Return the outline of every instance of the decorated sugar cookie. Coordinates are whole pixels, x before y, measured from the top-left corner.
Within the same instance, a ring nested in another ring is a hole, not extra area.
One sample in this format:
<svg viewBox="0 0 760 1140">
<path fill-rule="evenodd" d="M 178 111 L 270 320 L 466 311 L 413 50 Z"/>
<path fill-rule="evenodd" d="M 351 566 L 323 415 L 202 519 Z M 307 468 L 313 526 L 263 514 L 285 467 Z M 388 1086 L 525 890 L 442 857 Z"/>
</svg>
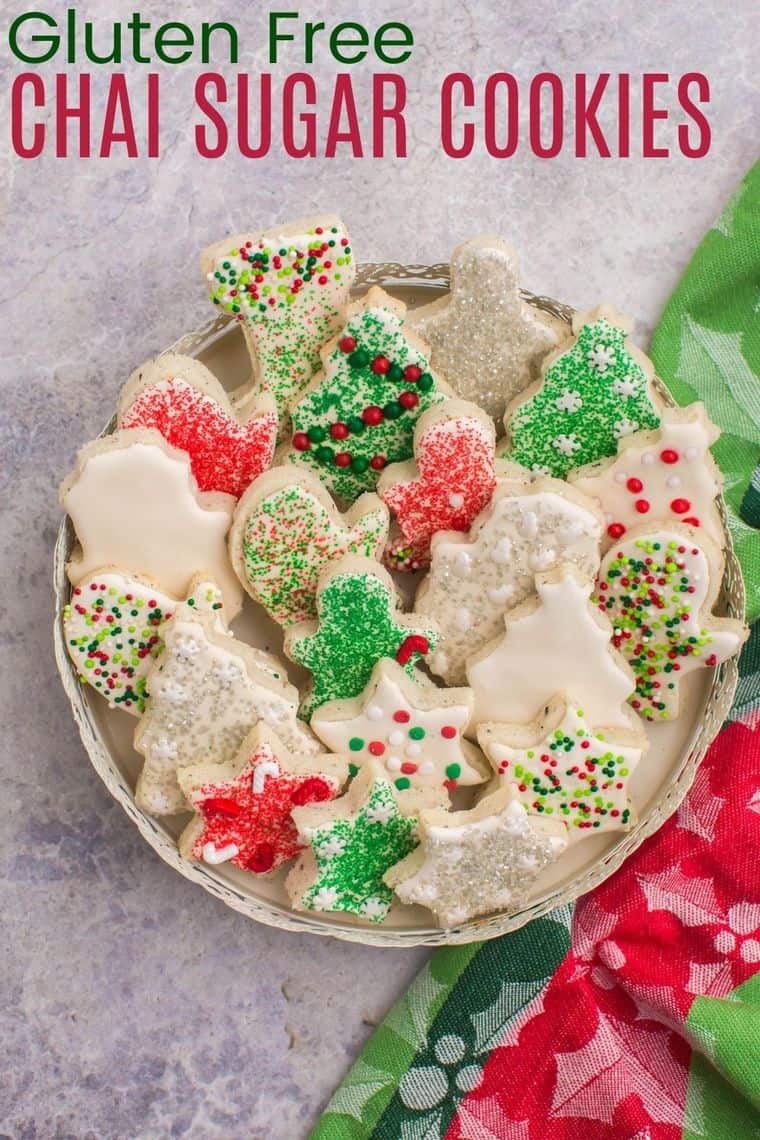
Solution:
<svg viewBox="0 0 760 1140">
<path fill-rule="evenodd" d="M 368 683 L 376 662 L 385 657 L 393 658 L 411 676 L 418 661 L 434 649 L 438 636 L 436 623 L 420 618 L 415 614 L 405 615 L 398 611 L 399 601 L 391 578 L 380 565 L 369 559 L 348 555 L 328 565 L 320 577 L 317 592 L 318 620 L 291 627 L 285 636 L 285 652 L 291 659 L 311 672 L 312 679 L 302 702 L 302 715 L 308 717 L 324 702 L 357 697 Z"/>
<path fill-rule="evenodd" d="M 472 918 L 499 910 L 514 912 L 524 905 L 539 874 L 558 857 L 567 845 L 565 827 L 558 821 L 530 818 L 522 805 L 512 798 L 508 787 L 502 787 L 489 794 L 470 811 L 448 812 L 439 809 L 423 810 L 420 814 L 420 847 L 385 874 L 385 880 L 403 903 L 423 905 L 433 912 L 440 926 L 449 928 L 458 926 Z"/>
<path fill-rule="evenodd" d="M 238 498 L 245 490 L 272 462 L 277 434 L 277 414 L 273 398 L 267 394 L 262 395 L 249 405 L 244 424 L 238 421 L 226 392 L 213 374 L 198 361 L 190 357 L 168 354 L 145 363 L 130 377 L 121 395 L 117 423 L 120 428 L 153 428 L 159 431 L 169 444 L 188 454 L 192 471 L 200 490 L 224 492 Z"/>
<path fill-rule="evenodd" d="M 497 237 L 483 236 L 468 241 L 454 250 L 451 259 L 451 290 L 448 295 L 411 313 L 410 322 L 431 346 L 433 366 L 442 374 L 457 394 L 480 405 L 494 420 L 500 420 L 509 401 L 528 386 L 537 376 L 541 358 L 559 343 L 559 327 L 520 297 L 518 258 L 513 246 Z"/>
<path fill-rule="evenodd" d="M 575 564 L 584 574 L 594 575 L 599 564 L 598 549 L 602 526 L 601 516 L 591 502 L 559 481 L 543 478 L 530 485 L 526 480 L 501 479 L 492 499 L 466 536 L 444 531 L 433 538 L 431 571 L 419 588 L 415 605 L 416 611 L 434 618 L 441 628 L 440 642 L 429 660 L 430 667 L 449 684 L 465 683 L 465 660 L 501 632 L 504 612 L 533 594 L 535 572 L 549 570 L 560 562 Z"/>
<path fill-rule="evenodd" d="M 177 770 L 202 763 L 230 764 L 249 730 L 261 721 L 271 728 L 290 751 L 314 755 L 321 750 L 317 741 L 297 717 L 298 691 L 289 683 L 284 666 L 275 658 L 215 630 L 212 618 L 183 604 L 177 607 L 171 621 L 158 629 L 166 647 L 148 676 L 147 685 L 150 697 L 135 734 L 135 749 L 145 757 L 135 796 L 139 807 L 153 815 L 164 815 L 186 810 L 187 804 L 178 782 Z"/>
<path fill-rule="evenodd" d="M 474 724 L 486 721 L 525 723 L 534 719 L 555 693 L 571 692 L 591 724 L 627 728 L 636 724 L 625 704 L 636 685 L 631 669 L 612 645 L 613 630 L 610 624 L 589 601 L 594 581 L 566 564 L 552 572 L 535 575 L 536 596 L 503 616 L 506 631 L 468 660 L 467 676 L 475 696 Z"/>
<path fill-rule="evenodd" d="M 168 445 L 158 431 L 143 429 L 123 430 L 89 443 L 78 453 L 76 470 L 61 484 L 60 503 L 71 517 L 80 545 L 66 568 L 73 585 L 103 566 L 118 566 L 122 572 L 146 576 L 174 597 L 184 596 L 194 576 L 200 573 L 216 581 L 222 590 L 227 620 L 231 621 L 241 608 L 243 592 L 230 564 L 225 540 L 235 502 L 230 495 L 199 492 L 186 454 Z"/>
<path fill-rule="evenodd" d="M 530 815 L 559 820 L 566 826 L 570 843 L 603 831 L 628 830 L 635 820 L 629 797 L 629 782 L 642 756 L 643 748 L 638 734 L 625 730 L 592 727 L 583 710 L 562 694 L 551 699 L 538 720 L 531 724 L 482 724 L 478 731 L 478 740 L 497 771 L 501 782 L 507 784 Z"/>
<path fill-rule="evenodd" d="M 648 720 L 666 720 L 679 715 L 680 685 L 686 675 L 701 667 L 713 667 L 735 654 L 747 635 L 746 628 L 737 620 L 714 617 L 711 612 L 721 584 L 723 562 L 721 552 L 704 530 L 674 524 L 651 530 L 644 526 L 632 529 L 623 541 L 613 546 L 601 565 L 595 597 L 600 610 L 614 626 L 614 644 L 634 671 L 637 689 L 631 700 L 632 707 Z"/>
<path fill-rule="evenodd" d="M 143 711 L 147 694 L 145 680 L 155 660 L 163 650 L 163 642 L 158 629 L 171 618 L 180 600 L 166 594 L 138 576 L 126 575 L 116 568 L 107 567 L 85 577 L 72 589 L 71 602 L 64 607 L 63 620 L 65 645 L 82 681 L 92 686 L 112 706 L 139 716 Z M 222 596 L 215 584 L 199 578 L 191 583 L 187 604 L 201 611 L 210 611 L 222 625 Z"/>
<path fill-rule="evenodd" d="M 472 712 L 472 694 L 466 689 L 438 689 L 432 686 L 423 688 L 412 680 L 398 663 L 386 658 L 377 663 L 361 696 L 355 699 L 334 701 L 321 705 L 311 719 L 311 729 L 331 751 L 348 754 L 353 769 L 357 770 L 372 758 L 376 759 L 399 792 L 424 787 L 455 787 L 482 783 L 486 777 L 486 770 L 475 747 L 462 738 Z"/>
<path fill-rule="evenodd" d="M 327 563 L 347 554 L 377 558 L 382 551 L 388 531 L 388 510 L 373 493 L 363 494 L 345 515 L 341 514 L 323 485 L 311 472 L 287 466 L 268 471 L 252 485 L 238 505 L 229 537 L 230 553 L 233 565 L 245 589 L 283 627 L 314 618 L 316 614 L 316 589 L 318 576 Z"/>
<path fill-rule="evenodd" d="M 241 323 L 252 357 L 255 381 L 274 396 L 284 428 L 287 423 L 289 402 L 298 395 L 319 364 L 319 350 L 340 327 L 355 274 L 355 262 L 347 230 L 338 217 L 326 216 L 306 219 L 258 233 L 231 236 L 205 250 L 200 261 L 208 282 L 211 300 L 222 312 Z"/>
<path fill-rule="evenodd" d="M 504 423 L 510 441 L 507 457 L 537 472 L 565 478 L 571 469 L 616 453 L 620 440 L 633 432 L 657 428 L 660 421 L 659 404 L 652 387 L 653 369 L 650 361 L 637 349 L 627 343 L 627 321 L 606 305 L 589 314 L 576 314 L 573 323 L 573 338 L 544 363 L 542 380 L 508 406 Z"/>
<path fill-rule="evenodd" d="M 310 845 L 287 877 L 286 888 L 293 905 L 298 910 L 349 913 L 377 923 L 384 920 L 391 905 L 392 892 L 382 879 L 386 871 L 415 848 L 417 817 L 420 807 L 435 800 L 418 792 L 415 805 L 409 797 L 402 806 L 384 772 L 372 764 L 367 764 L 351 784 L 347 795 L 332 803 L 293 809 L 293 816 L 302 842 Z"/>
<path fill-rule="evenodd" d="M 388 464 L 412 458 L 414 429 L 420 415 L 451 392 L 430 370 L 427 346 L 403 324 L 406 307 L 375 286 L 361 300 L 349 308 L 347 321 L 337 337 L 322 349 L 322 369 L 291 408 L 292 433 L 286 459 L 311 469 L 334 494 L 353 501 L 361 491 L 373 490 L 381 472 Z"/>
<path fill-rule="evenodd" d="M 604 550 L 621 540 L 632 527 L 646 523 L 682 523 L 701 528 L 722 545 L 723 531 L 715 500 L 720 491 L 720 476 L 708 449 L 720 433 L 709 420 L 702 404 L 697 403 L 685 408 L 667 408 L 663 410 L 660 429 L 650 432 L 636 433 L 621 439 L 617 457 L 569 472 L 569 480 L 577 488 L 597 501 L 605 515 Z"/>
<path fill-rule="evenodd" d="M 382 472 L 377 486 L 378 494 L 394 513 L 404 540 L 415 550 L 412 568 L 417 569 L 429 561 L 430 540 L 436 532 L 444 530 L 468 531 L 475 517 L 487 506 L 496 485 L 494 448 L 495 432 L 490 418 L 475 405 L 461 400 L 448 400 L 427 410 L 417 422 L 414 434 L 414 460 L 393 464 Z M 397 558 L 389 560 L 389 567 L 403 569 L 405 564 Z"/>
<path fill-rule="evenodd" d="M 235 759 L 226 764 L 206 763 L 179 770 L 178 776 L 181 790 L 197 815 L 180 836 L 179 847 L 182 854 L 210 865 L 228 863 L 256 874 L 267 874 L 297 856 L 303 847 L 291 816 L 294 807 L 331 800 L 337 795 L 348 774 L 345 760 L 335 756 L 290 753 L 276 735 L 264 726 L 257 726 L 246 736 Z"/>
</svg>

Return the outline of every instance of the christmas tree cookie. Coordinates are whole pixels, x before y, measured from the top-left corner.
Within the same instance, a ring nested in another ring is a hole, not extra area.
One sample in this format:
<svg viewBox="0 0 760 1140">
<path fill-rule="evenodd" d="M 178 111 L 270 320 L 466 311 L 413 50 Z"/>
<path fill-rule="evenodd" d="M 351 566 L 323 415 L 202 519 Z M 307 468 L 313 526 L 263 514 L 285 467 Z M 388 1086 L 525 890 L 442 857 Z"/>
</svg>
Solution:
<svg viewBox="0 0 760 1140">
<path fill-rule="evenodd" d="M 241 323 L 253 362 L 254 382 L 273 395 L 285 431 L 289 403 L 303 388 L 319 364 L 319 351 L 341 325 L 355 274 L 355 262 L 347 230 L 338 217 L 328 216 L 305 219 L 258 233 L 232 236 L 204 250 L 200 263 L 208 282 L 211 301 L 225 314 Z"/>
<path fill-rule="evenodd" d="M 301 623 L 286 631 L 285 652 L 291 659 L 311 672 L 312 680 L 306 691 L 302 704 L 301 715 L 308 718 L 317 707 L 328 701 L 357 697 L 367 685 L 376 662 L 385 657 L 393 658 L 412 677 L 417 662 L 435 647 L 438 635 L 435 623 L 419 619 L 416 614 L 404 615 L 398 612 L 399 601 L 391 578 L 381 566 L 369 559 L 348 555 L 328 565 L 320 577 L 317 592 L 318 621 Z"/>
<path fill-rule="evenodd" d="M 639 736 L 626 730 L 592 727 L 583 710 L 564 695 L 557 695 L 549 702 L 538 721 L 529 725 L 487 723 L 480 726 L 477 739 L 497 771 L 501 782 L 506 783 L 529 814 L 559 820 L 566 826 L 570 843 L 601 831 L 628 830 L 635 821 L 629 797 L 629 782 L 641 758 L 643 750 Z"/>
<path fill-rule="evenodd" d="M 494 453 L 495 433 L 491 419 L 475 405 L 461 400 L 448 400 L 429 409 L 418 420 L 414 434 L 414 460 L 393 464 L 383 471 L 377 485 L 378 493 L 394 514 L 406 545 L 415 550 L 415 569 L 429 563 L 430 540 L 435 533 L 442 530 L 467 531 L 475 518 L 488 504 L 497 482 Z M 404 569 L 392 560 L 387 562 L 390 568 Z"/>
<path fill-rule="evenodd" d="M 314 755 L 322 749 L 305 725 L 297 719 L 298 691 L 288 680 L 284 666 L 272 656 L 246 645 L 229 634 L 219 633 L 211 617 L 183 604 L 177 607 L 172 620 L 158 629 L 166 647 L 146 679 L 150 697 L 135 734 L 135 748 L 145 759 L 137 785 L 136 800 L 139 807 L 153 815 L 164 815 L 186 810 L 187 803 L 179 785 L 178 770 L 202 763 L 232 763 L 247 732 L 261 721 L 270 727 L 290 751 Z"/>
<path fill-rule="evenodd" d="M 420 415 L 451 392 L 430 370 L 427 346 L 403 325 L 406 307 L 375 286 L 363 299 L 349 308 L 347 321 L 338 336 L 322 350 L 322 368 L 305 391 L 291 406 L 292 434 L 286 459 L 313 470 L 334 494 L 352 501 L 362 491 L 374 489 L 381 471 L 390 463 L 412 458 L 414 428 Z"/>
<path fill-rule="evenodd" d="M 420 812 L 420 845 L 415 851 L 386 873 L 385 880 L 403 903 L 423 905 L 433 912 L 440 926 L 447 928 L 456 927 L 472 918 L 499 910 L 514 912 L 526 903 L 531 889 L 539 874 L 557 858 L 567 845 L 566 830 L 560 821 L 530 818 L 522 805 L 512 798 L 508 787 L 502 787 L 487 795 L 472 810 L 450 813 L 436 808 Z"/>
<path fill-rule="evenodd" d="M 696 403 L 685 408 L 667 408 L 663 410 L 660 429 L 638 433 L 621 438 L 618 456 L 569 472 L 569 479 L 572 484 L 598 502 L 605 516 L 604 551 L 620 540 L 632 527 L 646 523 L 682 523 L 702 528 L 718 543 L 723 543 L 723 528 L 715 500 L 720 491 L 720 476 L 709 450 L 720 434 L 710 421 L 702 404 Z"/>
<path fill-rule="evenodd" d="M 143 712 L 147 695 L 146 677 L 164 646 L 159 630 L 171 617 L 180 600 L 163 592 L 141 577 L 125 574 L 115 568 L 107 567 L 85 577 L 73 588 L 70 603 L 65 606 L 63 614 L 64 642 L 82 682 L 90 685 L 105 698 L 110 707 L 124 710 L 138 716 Z M 201 577 L 191 583 L 186 603 L 200 611 L 212 611 L 223 629 L 221 593 L 215 585 Z"/>
<path fill-rule="evenodd" d="M 385 658 L 376 664 L 367 685 L 359 698 L 325 703 L 316 710 L 310 722 L 312 730 L 332 751 L 347 754 L 355 771 L 375 758 L 399 792 L 426 787 L 443 787 L 447 789 L 481 783 L 486 777 L 486 770 L 475 747 L 462 737 L 471 717 L 473 699 L 469 690 L 423 687 L 413 681 L 397 662 Z"/>
<path fill-rule="evenodd" d="M 679 714 L 680 684 L 684 677 L 700 667 L 713 667 L 735 654 L 748 634 L 741 621 L 711 615 L 722 577 L 723 561 L 721 552 L 704 531 L 673 523 L 653 530 L 643 526 L 634 529 L 609 551 L 601 566 L 595 598 L 600 611 L 614 625 L 614 643 L 636 675 L 636 692 L 631 698 L 631 706 L 649 721 L 671 719 Z"/>
<path fill-rule="evenodd" d="M 483 236 L 468 241 L 453 251 L 451 258 L 451 289 L 448 295 L 411 313 L 409 322 L 431 346 L 433 367 L 441 373 L 458 395 L 475 402 L 496 422 L 502 419 L 507 403 L 536 379 L 541 360 L 558 342 L 560 325 L 523 300 L 520 294 L 518 258 L 513 246 L 497 237 Z"/>
<path fill-rule="evenodd" d="M 168 354 L 143 364 L 129 379 L 121 395 L 117 423 L 120 428 L 155 428 L 169 444 L 188 454 L 192 472 L 201 491 L 220 491 L 239 498 L 248 485 L 271 465 L 277 434 L 277 415 L 273 398 L 265 393 L 249 404 L 244 423 L 238 421 L 225 390 L 216 378 L 203 364 L 191 357 Z"/>
<path fill-rule="evenodd" d="M 361 496 L 346 514 L 341 514 L 321 482 L 310 471 L 282 466 L 265 473 L 249 489 L 238 504 L 229 538 L 230 557 L 241 582 L 253 599 L 263 605 L 272 618 L 284 627 L 316 617 L 316 587 L 319 574 L 328 563 L 346 554 L 354 554 L 376 559 L 382 551 L 388 532 L 388 511 L 375 494 L 368 493 Z"/>
<path fill-rule="evenodd" d="M 178 774 L 181 790 L 197 815 L 180 836 L 179 849 L 183 855 L 211 865 L 227 863 L 256 874 L 268 874 L 295 857 L 303 848 L 290 813 L 294 807 L 331 800 L 338 794 L 348 775 L 345 759 L 334 756 L 290 753 L 271 730 L 259 725 L 248 734 L 235 758 L 226 764 L 208 763 L 181 769 Z"/>
<path fill-rule="evenodd" d="M 417 816 L 421 807 L 437 801 L 437 795 L 418 793 L 415 805 L 408 799 L 402 807 L 386 774 L 370 762 L 351 783 L 347 796 L 331 803 L 293 809 L 293 816 L 301 841 L 310 846 L 287 877 L 286 888 L 295 909 L 322 912 L 342 912 L 380 923 L 387 917 L 392 898 L 391 890 L 383 881 L 384 873 L 416 847 Z"/>
<path fill-rule="evenodd" d="M 507 409 L 504 422 L 509 441 L 507 457 L 537 472 L 565 478 L 570 469 L 616 453 L 620 440 L 635 431 L 658 428 L 660 420 L 659 403 L 652 387 L 653 371 L 651 363 L 641 352 L 627 343 L 626 321 L 611 308 L 602 307 L 589 314 L 577 314 L 573 321 L 573 339 L 544 363 L 542 379 L 531 389 L 519 396 Z"/>
</svg>

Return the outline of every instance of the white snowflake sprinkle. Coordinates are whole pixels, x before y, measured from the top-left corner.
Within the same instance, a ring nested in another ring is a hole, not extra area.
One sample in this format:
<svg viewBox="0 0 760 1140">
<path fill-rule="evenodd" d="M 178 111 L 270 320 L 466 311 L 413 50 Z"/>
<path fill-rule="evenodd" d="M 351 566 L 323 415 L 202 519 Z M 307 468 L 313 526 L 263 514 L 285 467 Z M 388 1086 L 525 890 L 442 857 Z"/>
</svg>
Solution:
<svg viewBox="0 0 760 1140">
<path fill-rule="evenodd" d="M 337 888 L 331 887 L 321 887 L 314 895 L 311 901 L 313 909 L 321 911 L 329 910 L 335 907 L 339 897 Z"/>
<path fill-rule="evenodd" d="M 587 358 L 590 366 L 601 373 L 606 372 L 609 367 L 614 364 L 616 357 L 615 350 L 602 344 L 598 344 L 588 352 Z"/>
<path fill-rule="evenodd" d="M 371 823 L 387 824 L 391 818 L 395 815 L 394 805 L 381 803 L 367 808 L 365 814 L 367 820 Z"/>
<path fill-rule="evenodd" d="M 632 434 L 637 430 L 638 425 L 627 417 L 625 417 L 620 420 L 616 421 L 613 426 L 613 433 L 616 439 Z"/>
<path fill-rule="evenodd" d="M 377 920 L 385 917 L 389 908 L 387 902 L 375 897 L 370 897 L 364 901 L 361 907 L 361 911 L 364 916 L 371 920 Z"/>
<path fill-rule="evenodd" d="M 558 410 L 572 413 L 578 411 L 582 405 L 582 400 L 578 392 L 565 388 L 562 395 L 555 400 L 555 404 Z"/>
<path fill-rule="evenodd" d="M 345 840 L 337 836 L 330 836 L 318 843 L 317 850 L 320 857 L 331 859 L 340 854 L 344 851 L 346 845 Z"/>
<path fill-rule="evenodd" d="M 575 435 L 559 434 L 553 441 L 554 448 L 563 455 L 568 456 L 572 456 L 581 446 Z"/>
<path fill-rule="evenodd" d="M 625 398 L 629 398 L 635 396 L 638 390 L 638 382 L 633 376 L 629 375 L 622 379 L 616 379 L 612 385 L 612 391 L 617 395 Z"/>
</svg>

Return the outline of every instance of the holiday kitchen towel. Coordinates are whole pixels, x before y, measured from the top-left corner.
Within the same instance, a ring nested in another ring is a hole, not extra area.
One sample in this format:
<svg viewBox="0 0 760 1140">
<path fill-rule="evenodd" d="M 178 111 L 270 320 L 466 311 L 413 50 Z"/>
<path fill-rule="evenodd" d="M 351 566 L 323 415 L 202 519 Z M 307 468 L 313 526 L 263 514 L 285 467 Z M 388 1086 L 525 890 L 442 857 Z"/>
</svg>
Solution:
<svg viewBox="0 0 760 1140">
<path fill-rule="evenodd" d="M 740 659 L 740 683 L 730 718 L 712 746 L 679 810 L 610 880 L 578 902 L 494 941 L 437 951 L 364 1048 L 312 1134 L 312 1140 L 704 1140 L 749 1140 L 760 1132 L 760 620 Z M 723 432 L 713 451 L 724 473 L 730 529 L 746 580 L 750 621 L 760 614 L 760 164 L 753 168 L 702 243 L 663 316 L 652 343 L 653 361 L 680 403 L 701 399 Z"/>
</svg>

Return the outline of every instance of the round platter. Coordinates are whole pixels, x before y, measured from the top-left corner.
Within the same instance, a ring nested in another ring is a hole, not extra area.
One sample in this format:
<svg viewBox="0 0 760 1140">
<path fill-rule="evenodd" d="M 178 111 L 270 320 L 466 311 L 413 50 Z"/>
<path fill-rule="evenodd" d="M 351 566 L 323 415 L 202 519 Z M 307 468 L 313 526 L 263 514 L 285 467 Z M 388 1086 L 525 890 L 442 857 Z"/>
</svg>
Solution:
<svg viewBox="0 0 760 1140">
<path fill-rule="evenodd" d="M 177 871 L 246 916 L 282 929 L 320 934 L 373 945 L 406 946 L 464 943 L 496 937 L 579 897 L 605 880 L 675 810 L 692 783 L 698 765 L 730 708 L 738 678 L 735 659 L 712 671 L 700 670 L 687 677 L 681 714 L 675 722 L 646 726 L 650 747 L 631 781 L 631 794 L 639 822 L 626 834 L 603 834 L 574 845 L 536 881 L 529 903 L 517 912 L 493 914 L 448 931 L 436 928 L 427 910 L 395 904 L 383 926 L 373 926 L 345 917 L 292 911 L 283 887 L 284 869 L 271 879 L 260 879 L 228 865 L 211 867 L 182 858 L 175 843 L 187 819 L 186 815 L 154 820 L 135 806 L 134 788 L 141 761 L 131 744 L 135 721 L 129 714 L 111 709 L 89 686 L 81 684 L 63 643 L 62 612 L 71 591 L 64 567 L 76 542 L 71 523 L 63 520 L 54 552 L 55 619 L 54 640 L 58 668 L 87 752 L 96 771 L 152 848 Z M 249 363 L 240 328 L 217 318 L 184 337 L 168 350 L 196 356 L 212 369 L 232 395 L 248 381 Z M 356 292 L 378 283 L 412 308 L 436 298 L 449 287 L 448 265 L 416 266 L 373 264 L 359 268 Z M 278 654 L 283 644 L 280 629 L 247 597 L 243 611 L 231 626 L 237 637 Z M 739 618 L 744 609 L 743 582 L 727 531 L 723 506 L 726 564 L 718 611 Z M 525 293 L 525 298 L 536 307 L 569 324 L 573 310 L 553 300 Z M 290 678 L 298 685 L 306 676 L 288 664 Z M 658 391 L 666 403 L 674 402 L 658 380 Z M 103 432 L 113 431 L 113 420 Z"/>
</svg>

